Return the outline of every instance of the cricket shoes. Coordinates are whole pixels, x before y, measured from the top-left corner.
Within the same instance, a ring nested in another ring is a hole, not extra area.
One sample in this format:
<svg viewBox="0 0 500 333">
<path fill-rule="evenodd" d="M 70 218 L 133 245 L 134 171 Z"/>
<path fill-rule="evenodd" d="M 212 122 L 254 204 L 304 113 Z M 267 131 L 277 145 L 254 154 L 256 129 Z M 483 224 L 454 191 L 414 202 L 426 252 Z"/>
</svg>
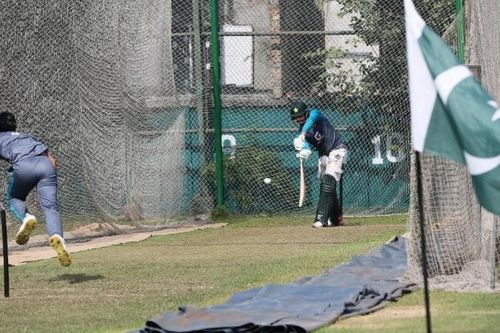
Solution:
<svg viewBox="0 0 500 333">
<path fill-rule="evenodd" d="M 320 221 L 316 221 L 311 225 L 315 228 L 322 228 L 323 226 L 322 222 Z"/>
<path fill-rule="evenodd" d="M 316 221 L 311 225 L 315 228 L 317 228 L 330 227 L 332 225 L 329 219 L 326 224 L 324 224 L 320 221 Z"/>
<path fill-rule="evenodd" d="M 334 225 L 330 220 L 329 218 L 328 220 L 328 226 L 338 227 L 339 226 L 343 226 L 344 224 L 343 219 L 344 218 L 340 216 L 340 217 L 337 218 L 338 223 Z"/>
<path fill-rule="evenodd" d="M 31 235 L 37 225 L 37 221 L 35 217 L 36 216 L 30 215 L 32 214 L 27 213 L 24 218 L 21 226 L 17 234 L 15 239 L 17 244 L 22 245 L 26 244 L 28 242 Z"/>
<path fill-rule="evenodd" d="M 56 251 L 59 261 L 62 266 L 69 266 L 71 263 L 71 258 L 66 248 L 64 239 L 59 235 L 55 234 L 49 238 L 49 242 L 52 248 Z"/>
<path fill-rule="evenodd" d="M 312 226 L 315 228 L 332 227 L 334 226 L 330 219 L 329 218 L 325 224 L 324 224 L 320 221 L 315 221 Z"/>
<path fill-rule="evenodd" d="M 338 225 L 340 226 L 344 226 L 344 223 L 343 216 L 339 216 L 338 219 Z"/>
</svg>

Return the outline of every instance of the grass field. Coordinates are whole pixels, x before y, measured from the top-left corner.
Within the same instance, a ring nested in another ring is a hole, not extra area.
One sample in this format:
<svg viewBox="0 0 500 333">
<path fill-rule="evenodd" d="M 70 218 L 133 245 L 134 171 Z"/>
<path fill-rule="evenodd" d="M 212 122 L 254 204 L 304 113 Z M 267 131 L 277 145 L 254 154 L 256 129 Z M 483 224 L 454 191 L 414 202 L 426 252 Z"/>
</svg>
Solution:
<svg viewBox="0 0 500 333">
<path fill-rule="evenodd" d="M 75 253 L 73 257 L 73 265 L 67 268 L 60 267 L 55 259 L 39 261 L 11 268 L 11 298 L 0 298 L 0 332 L 124 332 L 143 327 L 146 320 L 186 304 L 202 307 L 222 303 L 235 292 L 272 283 L 288 283 L 308 275 L 316 275 L 343 262 L 349 261 L 353 254 L 362 254 L 395 236 L 405 232 L 406 216 L 368 218 L 348 218 L 346 227 L 315 230 L 310 225 L 310 217 L 279 217 L 231 218 L 225 228 L 201 230 L 182 234 L 153 237 L 144 241 Z M 431 296 L 433 332 L 494 332 L 500 325 L 500 294 L 455 293 L 432 291 Z M 342 320 L 317 332 L 425 332 L 423 294 L 419 291 L 405 296 L 400 300 L 373 314 Z"/>
</svg>

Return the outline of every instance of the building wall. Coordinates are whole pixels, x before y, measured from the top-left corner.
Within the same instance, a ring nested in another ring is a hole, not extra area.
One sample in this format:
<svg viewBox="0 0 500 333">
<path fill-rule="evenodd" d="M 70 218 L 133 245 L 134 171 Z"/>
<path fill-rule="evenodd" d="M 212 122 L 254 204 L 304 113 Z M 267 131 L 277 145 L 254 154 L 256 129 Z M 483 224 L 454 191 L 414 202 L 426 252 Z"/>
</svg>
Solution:
<svg viewBox="0 0 500 333">
<path fill-rule="evenodd" d="M 223 24 L 246 25 L 252 26 L 254 32 L 271 32 L 271 13 L 272 5 L 269 0 L 235 0 L 231 3 L 227 0 L 225 7 L 225 16 Z M 271 90 L 273 86 L 273 81 L 271 77 L 272 68 L 273 64 L 271 58 L 271 37 L 267 37 L 253 36 L 254 49 L 253 56 L 253 72 L 254 78 L 253 83 L 253 87 L 258 90 Z M 227 13 L 231 11 L 232 5 L 232 13 Z"/>
<path fill-rule="evenodd" d="M 325 36 L 325 49 L 334 48 L 344 50 L 347 54 L 347 56 L 337 60 L 335 64 L 340 66 L 340 69 L 351 71 L 353 81 L 358 83 L 361 78 L 359 69 L 353 60 L 356 58 L 362 58 L 371 55 L 377 56 L 379 52 L 378 46 L 368 46 L 362 42 L 353 43 L 356 39 L 356 35 L 335 35 L 333 36 Z M 341 7 L 337 1 L 329 1 L 324 5 L 325 21 L 325 31 L 331 31 L 335 32 L 352 30 L 349 24 L 353 16 L 348 15 L 343 17 L 338 17 Z M 336 89 L 331 85 L 327 87 L 327 91 L 331 92 Z M 334 76 L 334 70 L 332 69 L 327 70 Z"/>
</svg>

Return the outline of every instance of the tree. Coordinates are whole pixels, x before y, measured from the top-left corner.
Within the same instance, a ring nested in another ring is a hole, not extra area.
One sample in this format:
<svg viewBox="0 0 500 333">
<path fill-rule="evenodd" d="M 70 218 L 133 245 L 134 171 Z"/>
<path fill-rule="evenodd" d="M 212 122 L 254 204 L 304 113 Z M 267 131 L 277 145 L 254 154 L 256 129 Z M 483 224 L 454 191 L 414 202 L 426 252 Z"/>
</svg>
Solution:
<svg viewBox="0 0 500 333">
<path fill-rule="evenodd" d="M 336 49 L 319 50 L 308 56 L 316 56 L 321 55 L 325 59 L 323 63 L 324 73 L 320 78 L 319 84 L 325 86 L 327 82 L 336 86 L 336 90 L 341 94 L 359 96 L 364 100 L 377 105 L 399 122 L 403 119 L 408 118 L 408 111 L 407 76 L 404 13 L 404 2 L 391 0 L 336 0 L 341 6 L 339 17 L 350 17 L 350 26 L 355 33 L 355 37 L 350 41 L 351 45 L 360 41 L 369 46 L 378 47 L 378 53 L 355 61 L 362 77 L 359 82 L 354 83 L 349 75 L 349 70 L 343 69 L 337 65 L 339 59 L 346 56 L 349 51 L 349 44 L 344 50 Z M 414 0 L 415 4 L 425 21 L 439 34 L 443 33 L 454 20 L 454 0 Z M 328 0 L 316 0 L 317 5 L 322 7 Z"/>
</svg>

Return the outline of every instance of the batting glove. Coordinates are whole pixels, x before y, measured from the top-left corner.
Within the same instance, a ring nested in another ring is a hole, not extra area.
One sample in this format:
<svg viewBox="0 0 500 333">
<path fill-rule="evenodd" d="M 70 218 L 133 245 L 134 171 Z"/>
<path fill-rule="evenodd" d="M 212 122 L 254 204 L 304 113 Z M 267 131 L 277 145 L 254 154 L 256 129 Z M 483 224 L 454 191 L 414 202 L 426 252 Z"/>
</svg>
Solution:
<svg viewBox="0 0 500 333">
<path fill-rule="evenodd" d="M 311 157 L 312 151 L 309 149 L 303 149 L 298 153 L 298 157 L 305 160 L 309 159 L 310 155 Z"/>
<path fill-rule="evenodd" d="M 304 140 L 299 136 L 294 139 L 294 144 L 295 150 L 300 151 L 304 148 Z"/>
</svg>

